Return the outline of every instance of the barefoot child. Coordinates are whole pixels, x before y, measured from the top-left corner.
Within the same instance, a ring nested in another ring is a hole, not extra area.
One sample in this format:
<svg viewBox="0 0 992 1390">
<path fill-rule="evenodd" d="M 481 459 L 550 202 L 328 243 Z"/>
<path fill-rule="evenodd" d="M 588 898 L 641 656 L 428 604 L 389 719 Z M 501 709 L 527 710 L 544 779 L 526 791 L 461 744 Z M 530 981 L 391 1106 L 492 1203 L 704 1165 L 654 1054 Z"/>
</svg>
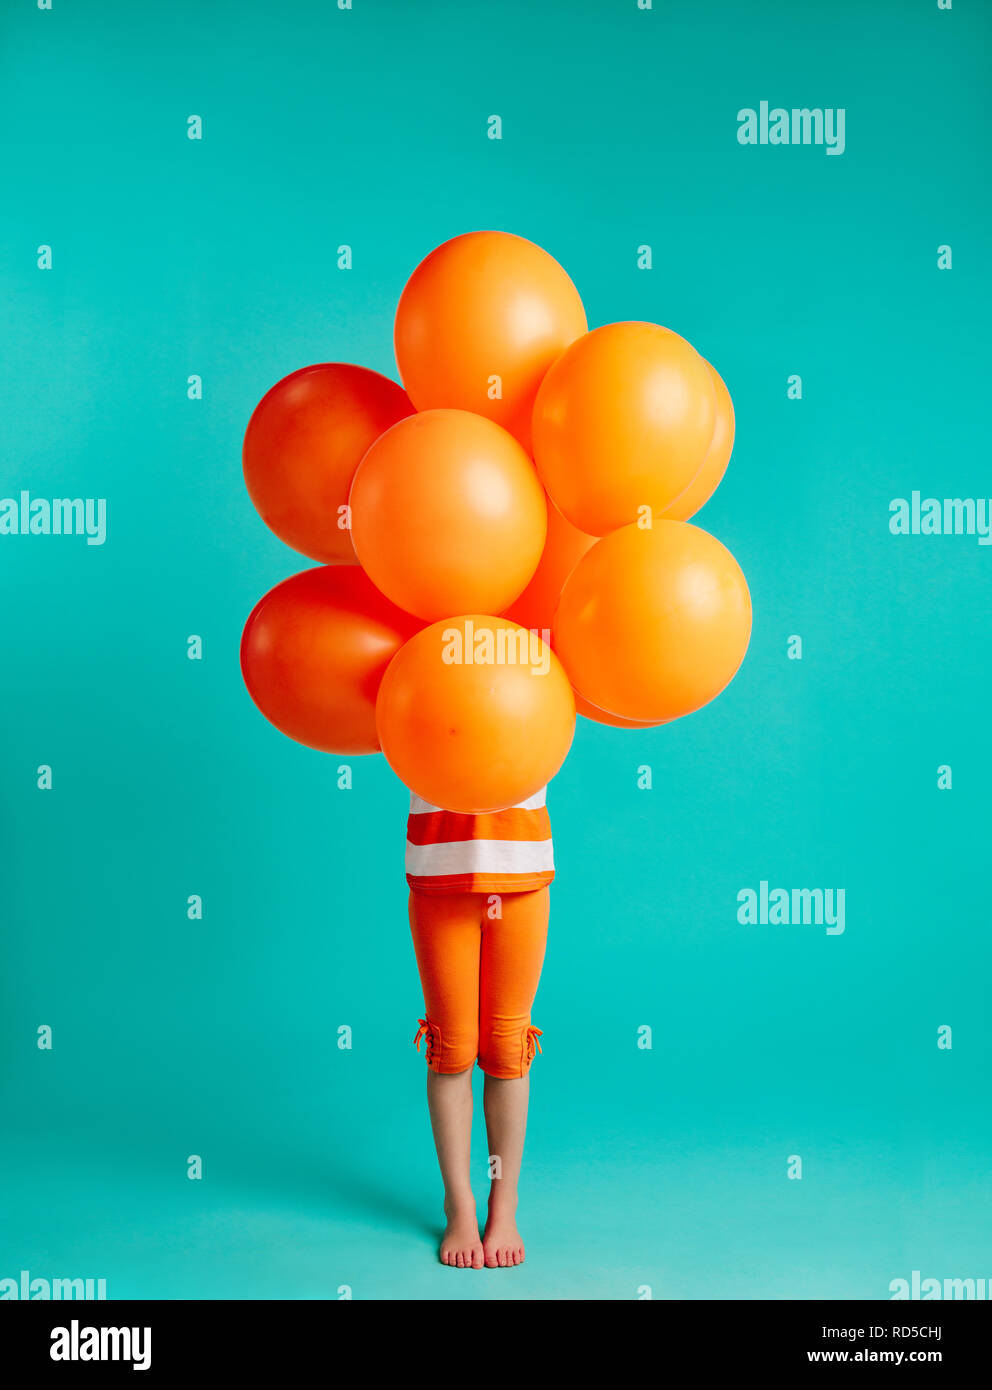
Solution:
<svg viewBox="0 0 992 1390">
<path fill-rule="evenodd" d="M 549 909 L 549 885 L 554 876 L 551 830 L 543 789 L 528 800 L 505 811 L 476 815 L 447 812 L 411 795 L 406 854 L 410 923 L 426 1007 L 415 1041 L 424 1039 L 428 1070 L 428 1106 L 443 1184 L 446 1225 L 440 1248 L 441 1263 L 457 1268 L 505 1267 L 523 1263 L 524 1247 L 516 1226 L 517 1193 L 527 1118 L 530 1065 L 541 1044 L 529 1017 L 545 954 Z M 480 1236 L 470 1176 L 473 1071 L 476 1059 L 485 1074 L 484 1110 L 493 1176 L 484 1233 Z"/>
</svg>

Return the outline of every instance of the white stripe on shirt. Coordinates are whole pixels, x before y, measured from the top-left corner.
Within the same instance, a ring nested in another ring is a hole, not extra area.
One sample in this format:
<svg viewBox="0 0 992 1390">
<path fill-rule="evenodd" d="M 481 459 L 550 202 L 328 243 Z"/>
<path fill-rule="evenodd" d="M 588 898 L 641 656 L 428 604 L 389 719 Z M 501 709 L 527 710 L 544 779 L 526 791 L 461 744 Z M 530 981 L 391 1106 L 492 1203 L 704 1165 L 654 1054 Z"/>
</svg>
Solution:
<svg viewBox="0 0 992 1390">
<path fill-rule="evenodd" d="M 516 809 L 533 810 L 543 808 L 546 804 L 547 787 L 545 786 L 526 800 L 506 809 Z M 419 798 L 416 794 L 411 792 L 410 814 L 431 814 L 445 809 L 433 805 Z"/>
<path fill-rule="evenodd" d="M 530 874 L 554 870 L 552 841 L 479 840 L 449 841 L 420 845 L 406 843 L 406 872 L 417 877 L 435 877 L 447 875 L 488 874 Z"/>
</svg>

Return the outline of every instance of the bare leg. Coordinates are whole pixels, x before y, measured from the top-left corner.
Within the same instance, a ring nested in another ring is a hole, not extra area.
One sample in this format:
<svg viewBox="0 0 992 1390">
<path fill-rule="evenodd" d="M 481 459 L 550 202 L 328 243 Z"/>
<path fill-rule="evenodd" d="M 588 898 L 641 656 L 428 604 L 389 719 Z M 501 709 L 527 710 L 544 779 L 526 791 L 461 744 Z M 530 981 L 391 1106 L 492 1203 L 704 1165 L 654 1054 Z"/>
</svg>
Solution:
<svg viewBox="0 0 992 1390">
<path fill-rule="evenodd" d="M 445 1191 L 444 1206 L 447 1223 L 440 1247 L 440 1259 L 443 1264 L 460 1268 L 482 1268 L 483 1250 L 470 1178 L 470 1147 L 473 1103 L 472 1096 L 472 1067 L 455 1074 L 439 1074 L 429 1070 L 427 1074 L 428 1103 L 435 1145 Z"/>
<path fill-rule="evenodd" d="M 523 1154 L 529 1098 L 529 1073 L 519 1078 L 501 1079 L 487 1075 L 485 1079 L 484 1102 L 492 1178 L 483 1246 L 485 1263 L 488 1267 L 506 1267 L 522 1263 L 525 1255 L 523 1243 L 516 1225 L 518 1186 Z"/>
<path fill-rule="evenodd" d="M 517 1198 L 528 1112 L 530 1045 L 524 1039 L 543 964 L 548 928 L 549 894 L 547 888 L 502 896 L 500 917 L 484 922 L 480 984 L 480 1066 L 486 1071 L 484 1102 L 492 1176 L 487 1222 L 482 1240 L 486 1267 L 510 1267 L 524 1262 L 524 1247 L 516 1225 Z M 514 1075 L 519 1066 L 524 1075 Z"/>
<path fill-rule="evenodd" d="M 453 1268 L 482 1268 L 483 1254 L 470 1178 L 470 1153 L 472 1114 L 472 1080 L 478 1041 L 478 994 L 480 967 L 481 929 L 477 895 L 470 893 L 437 896 L 410 894 L 411 932 L 424 992 L 428 1047 L 427 1097 L 434 1139 L 444 1186 L 444 1207 L 447 1223 L 440 1247 L 440 1262 Z M 450 1070 L 435 1072 L 434 1060 Z M 433 1059 L 435 1044 L 439 1049 L 439 1058 Z M 451 1066 L 462 1066 L 462 1071 L 450 1071 Z"/>
</svg>

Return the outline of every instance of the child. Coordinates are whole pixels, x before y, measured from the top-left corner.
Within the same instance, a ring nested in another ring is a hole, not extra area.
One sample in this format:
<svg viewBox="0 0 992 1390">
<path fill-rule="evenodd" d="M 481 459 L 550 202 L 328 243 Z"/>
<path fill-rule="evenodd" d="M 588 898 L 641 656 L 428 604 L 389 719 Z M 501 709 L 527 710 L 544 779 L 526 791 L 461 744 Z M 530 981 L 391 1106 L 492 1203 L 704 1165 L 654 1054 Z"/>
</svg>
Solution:
<svg viewBox="0 0 992 1390">
<path fill-rule="evenodd" d="M 530 1013 L 544 959 L 549 911 L 549 885 L 554 876 L 551 829 L 543 789 L 526 801 L 501 812 L 476 815 L 447 812 L 411 795 L 406 854 L 410 922 L 426 1007 L 414 1042 L 424 1039 L 428 1068 L 428 1106 L 443 1184 L 446 1226 L 440 1247 L 441 1263 L 460 1268 L 507 1267 L 524 1262 L 524 1247 L 516 1226 L 517 1190 L 526 1130 L 530 1067 L 542 1033 L 531 1025 Z M 470 1178 L 473 1069 L 476 1059 L 485 1074 L 484 1104 L 492 1177 L 486 1226 L 481 1240 Z"/>
</svg>

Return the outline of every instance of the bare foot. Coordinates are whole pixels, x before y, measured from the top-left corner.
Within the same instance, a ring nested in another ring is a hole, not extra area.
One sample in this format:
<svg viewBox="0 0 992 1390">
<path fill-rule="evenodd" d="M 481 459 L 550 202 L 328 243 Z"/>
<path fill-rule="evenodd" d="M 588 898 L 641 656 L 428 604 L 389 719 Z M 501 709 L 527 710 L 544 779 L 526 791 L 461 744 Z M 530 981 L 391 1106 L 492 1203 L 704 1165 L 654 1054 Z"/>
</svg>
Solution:
<svg viewBox="0 0 992 1390">
<path fill-rule="evenodd" d="M 474 1203 L 446 1207 L 447 1223 L 440 1245 L 440 1262 L 450 1267 L 479 1269 L 483 1267 L 484 1255 Z"/>
<path fill-rule="evenodd" d="M 517 1227 L 513 1210 L 502 1211 L 497 1207 L 490 1206 L 488 1217 L 482 1243 L 486 1268 L 490 1268 L 515 1266 L 523 1263 L 525 1258 L 524 1246 Z"/>
</svg>

